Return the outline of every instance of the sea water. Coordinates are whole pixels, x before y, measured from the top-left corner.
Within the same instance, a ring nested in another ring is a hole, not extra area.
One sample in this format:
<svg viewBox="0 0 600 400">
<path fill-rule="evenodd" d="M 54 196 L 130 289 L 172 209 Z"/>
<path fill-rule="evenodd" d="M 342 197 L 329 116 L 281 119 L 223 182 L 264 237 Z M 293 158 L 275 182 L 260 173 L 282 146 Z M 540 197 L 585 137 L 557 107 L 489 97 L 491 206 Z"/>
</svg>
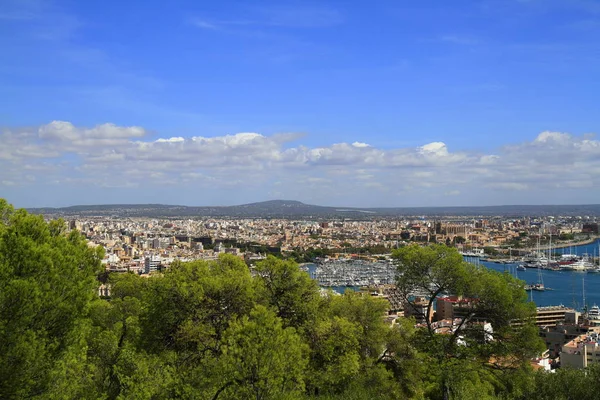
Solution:
<svg viewBox="0 0 600 400">
<path fill-rule="evenodd" d="M 584 292 L 585 294 L 585 304 L 589 306 L 596 304 L 600 305 L 600 273 L 591 273 L 571 271 L 563 271 L 541 270 L 541 279 L 544 285 L 549 290 L 541 291 L 534 291 L 528 292 L 529 298 L 538 306 L 565 305 L 580 310 L 584 307 Z M 510 273 L 528 284 L 534 284 L 539 282 L 538 268 L 529 268 L 525 271 L 516 271 L 517 264 L 499 264 L 487 262 L 480 262 L 480 264 L 497 271 Z"/>
<path fill-rule="evenodd" d="M 584 299 L 588 308 L 595 304 L 600 306 L 600 273 L 591 273 L 571 271 L 563 271 L 541 270 L 541 278 L 545 287 L 551 289 L 542 292 L 538 291 L 527 292 L 529 297 L 537 306 L 545 306 L 564 305 L 580 310 L 584 308 Z M 516 271 L 517 264 L 499 264 L 491 262 L 480 261 L 467 257 L 467 261 L 478 263 L 496 271 L 509 273 L 529 284 L 539 283 L 538 268 L 529 268 L 525 271 Z M 598 254 L 600 239 L 590 244 L 553 250 L 554 253 L 564 254 L 591 255 Z M 311 263 L 306 266 L 313 279 L 316 265 Z M 342 293 L 347 289 L 357 290 L 359 288 L 335 287 L 336 291 Z"/>
</svg>

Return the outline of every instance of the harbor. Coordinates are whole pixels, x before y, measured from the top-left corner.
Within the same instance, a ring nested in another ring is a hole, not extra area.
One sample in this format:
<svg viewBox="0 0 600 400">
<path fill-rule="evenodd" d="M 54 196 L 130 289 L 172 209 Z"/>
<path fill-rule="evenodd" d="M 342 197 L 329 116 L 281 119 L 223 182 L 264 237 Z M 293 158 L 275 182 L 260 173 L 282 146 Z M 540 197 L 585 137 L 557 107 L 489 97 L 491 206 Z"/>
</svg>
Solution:
<svg viewBox="0 0 600 400">
<path fill-rule="evenodd" d="M 305 264 L 301 267 L 308 272 L 312 278 L 316 280 L 321 287 L 343 288 L 345 287 L 352 288 L 395 284 L 396 276 L 396 267 L 392 262 L 387 260 L 377 261 L 370 261 L 351 259 L 340 259 L 336 260 L 324 260 L 314 264 Z"/>
<path fill-rule="evenodd" d="M 596 304 L 600 305 L 600 273 L 592 273 L 598 270 L 596 266 L 591 269 L 575 270 L 567 268 L 561 268 L 549 269 L 548 265 L 553 265 L 552 256 L 546 265 L 530 263 L 525 263 L 523 259 L 501 260 L 490 261 L 485 259 L 481 254 L 464 256 L 466 261 L 483 266 L 501 272 L 506 272 L 524 281 L 529 298 L 538 306 L 564 305 L 580 310 L 591 307 Z M 396 268 L 391 260 L 372 261 L 349 259 L 338 259 L 336 260 L 320 260 L 316 263 L 302 263 L 301 268 L 309 273 L 311 277 L 317 281 L 321 287 L 331 288 L 341 293 L 347 289 L 358 290 L 362 287 L 396 284 Z M 592 242 L 579 246 L 557 249 L 551 253 L 559 259 L 563 254 L 576 256 L 580 262 L 588 254 L 598 254 L 599 238 Z"/>
<path fill-rule="evenodd" d="M 514 275 L 519 279 L 523 280 L 527 285 L 535 285 L 540 283 L 540 274 L 545 290 L 532 290 L 528 292 L 529 297 L 538 307 L 543 306 L 559 305 L 560 304 L 582 310 L 586 304 L 588 308 L 595 304 L 600 305 L 600 274 L 595 274 L 582 272 L 568 271 L 538 270 L 538 268 L 528 268 L 524 271 L 517 270 L 517 264 L 498 264 L 484 261 L 480 261 L 480 265 L 484 265 L 488 268 L 501 272 L 508 272 Z"/>
<path fill-rule="evenodd" d="M 597 264 L 600 245 L 600 238 L 577 246 L 548 249 L 537 253 L 538 258 L 530 258 L 528 264 L 525 259 L 497 260 L 492 261 L 479 257 L 465 257 L 465 260 L 475 264 L 483 265 L 491 269 L 502 272 L 507 272 L 524 281 L 530 299 L 538 306 L 565 305 L 579 310 L 588 309 L 594 305 L 600 305 L 600 270 Z"/>
</svg>

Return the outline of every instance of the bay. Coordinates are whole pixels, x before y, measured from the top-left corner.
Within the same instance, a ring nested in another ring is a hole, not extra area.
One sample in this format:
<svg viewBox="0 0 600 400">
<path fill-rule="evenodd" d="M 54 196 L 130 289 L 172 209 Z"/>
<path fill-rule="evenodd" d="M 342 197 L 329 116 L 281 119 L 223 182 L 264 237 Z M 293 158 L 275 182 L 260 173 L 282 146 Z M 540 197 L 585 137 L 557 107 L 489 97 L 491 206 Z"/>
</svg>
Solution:
<svg viewBox="0 0 600 400">
<path fill-rule="evenodd" d="M 542 292 L 538 291 L 528 292 L 531 300 L 538 306 L 549 306 L 564 305 L 580 310 L 584 308 L 584 290 L 585 292 L 585 304 L 589 306 L 596 304 L 600 305 L 600 273 L 592 273 L 569 271 L 563 271 L 541 270 L 541 278 L 545 287 L 551 289 Z M 516 271 L 517 264 L 499 264 L 488 262 L 480 262 L 480 264 L 497 271 L 510 273 L 520 279 L 529 284 L 534 284 L 539 282 L 538 268 L 529 268 L 525 271 Z"/>
<path fill-rule="evenodd" d="M 563 305 L 582 310 L 585 306 L 600 305 L 600 273 L 592 273 L 572 271 L 563 271 L 541 270 L 541 278 L 546 288 L 552 289 L 543 292 L 537 291 L 529 292 L 530 299 L 538 306 L 548 306 Z M 502 272 L 506 271 L 513 274 L 528 284 L 534 284 L 540 281 L 537 268 L 529 268 L 525 271 L 516 271 L 517 264 L 501 264 L 479 261 L 479 263 L 489 268 Z M 600 239 L 596 239 L 593 243 L 583 245 L 552 249 L 553 254 L 567 254 L 597 256 L 599 253 Z M 467 259 L 468 261 L 477 263 L 477 260 Z"/>
<path fill-rule="evenodd" d="M 541 278 L 546 288 L 552 289 L 541 292 L 537 291 L 529 292 L 530 299 L 538 306 L 548 306 L 565 305 L 581 311 L 584 307 L 584 292 L 585 294 L 585 304 L 589 307 L 595 304 L 600 306 L 600 273 L 592 273 L 569 271 L 563 271 L 541 270 Z M 517 264 L 499 264 L 491 262 L 480 261 L 476 259 L 468 258 L 466 260 L 474 263 L 478 263 L 496 271 L 510 273 L 529 284 L 539 283 L 538 269 L 529 267 L 526 271 L 516 271 Z M 597 255 L 600 244 L 600 238 L 592 243 L 552 250 L 556 254 Z M 314 278 L 315 263 L 305 264 L 310 275 Z M 343 292 L 347 287 L 336 287 L 336 291 Z"/>
</svg>

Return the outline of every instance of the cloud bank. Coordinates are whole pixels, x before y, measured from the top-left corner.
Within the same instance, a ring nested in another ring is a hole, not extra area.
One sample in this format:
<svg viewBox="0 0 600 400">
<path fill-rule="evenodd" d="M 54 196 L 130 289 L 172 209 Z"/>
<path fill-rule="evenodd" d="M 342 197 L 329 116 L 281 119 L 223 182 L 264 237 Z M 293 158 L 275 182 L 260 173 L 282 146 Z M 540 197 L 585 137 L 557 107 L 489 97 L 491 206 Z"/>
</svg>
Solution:
<svg viewBox="0 0 600 400">
<path fill-rule="evenodd" d="M 533 140 L 509 144 L 492 152 L 454 151 L 442 142 L 424 143 L 418 147 L 378 148 L 363 142 L 334 143 L 323 147 L 309 147 L 301 144 L 302 136 L 290 133 L 267 136 L 257 133 L 240 133 L 222 136 L 163 137 L 156 139 L 144 128 L 135 126 L 125 127 L 108 123 L 91 127 L 80 127 L 65 121 L 54 121 L 38 127 L 4 129 L 0 134 L 0 190 L 25 206 L 59 205 L 85 203 L 129 202 L 148 203 L 162 202 L 203 205 L 218 202 L 230 204 L 274 198 L 288 198 L 323 204 L 378 206 L 534 203 L 592 203 L 600 186 L 600 142 L 592 136 L 547 131 L 538 134 Z M 47 197 L 31 198 L 35 190 L 47 193 Z"/>
</svg>

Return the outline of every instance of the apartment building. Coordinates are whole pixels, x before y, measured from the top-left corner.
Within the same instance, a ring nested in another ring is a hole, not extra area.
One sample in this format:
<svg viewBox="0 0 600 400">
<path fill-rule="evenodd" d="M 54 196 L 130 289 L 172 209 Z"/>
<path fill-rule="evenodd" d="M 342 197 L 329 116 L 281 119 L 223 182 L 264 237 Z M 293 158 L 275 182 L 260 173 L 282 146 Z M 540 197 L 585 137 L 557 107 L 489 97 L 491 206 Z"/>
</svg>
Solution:
<svg viewBox="0 0 600 400">
<path fill-rule="evenodd" d="M 585 368 L 589 365 L 600 363 L 600 335 L 596 332 L 589 334 L 584 334 L 579 336 L 570 342 L 563 346 L 560 356 L 561 367 Z"/>
</svg>

